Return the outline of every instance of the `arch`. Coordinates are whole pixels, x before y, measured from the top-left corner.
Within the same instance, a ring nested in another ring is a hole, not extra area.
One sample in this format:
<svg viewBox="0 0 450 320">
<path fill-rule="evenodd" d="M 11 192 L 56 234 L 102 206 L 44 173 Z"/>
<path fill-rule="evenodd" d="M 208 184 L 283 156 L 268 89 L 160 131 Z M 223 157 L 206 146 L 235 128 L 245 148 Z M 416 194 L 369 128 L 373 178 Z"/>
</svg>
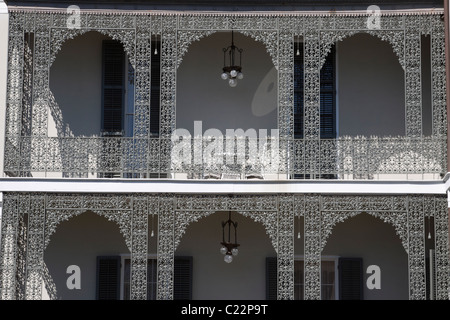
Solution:
<svg viewBox="0 0 450 320">
<path fill-rule="evenodd" d="M 192 223 L 197 222 L 204 218 L 208 217 L 221 211 L 220 208 L 219 210 L 191 212 L 183 212 L 183 211 L 175 213 L 175 221 L 174 223 L 177 230 L 175 234 L 174 245 L 175 251 L 180 244 L 181 240 L 187 229 Z M 266 233 L 269 237 L 272 243 L 274 250 L 277 251 L 277 223 L 276 225 L 277 212 L 261 212 L 241 211 L 237 211 L 231 210 L 231 211 L 243 216 L 251 219 L 255 222 L 260 223 L 265 227 Z"/>
<path fill-rule="evenodd" d="M 251 128 L 256 130 L 263 129 L 276 129 L 278 125 L 277 111 L 278 107 L 278 77 L 273 60 L 263 42 L 256 40 L 243 32 L 235 32 L 235 45 L 243 49 L 242 62 L 244 80 L 238 80 L 237 88 L 229 88 L 228 83 L 220 78 L 223 65 L 223 54 L 222 49 L 231 44 L 231 32 L 221 32 L 208 32 L 208 38 L 202 33 L 201 41 L 195 41 L 184 54 L 183 61 L 177 70 L 176 83 L 177 97 L 174 103 L 176 111 L 176 127 L 186 129 L 194 136 L 194 122 L 202 120 L 204 130 L 214 128 L 220 130 L 224 136 L 227 129 L 240 129 L 247 130 Z M 232 116 L 234 111 L 239 111 L 243 116 L 238 119 Z M 186 47 L 183 40 L 180 51 Z"/>
<path fill-rule="evenodd" d="M 134 46 L 135 32 L 134 30 L 112 29 L 90 28 L 71 29 L 65 28 L 52 28 L 51 30 L 50 53 L 48 65 L 49 69 L 51 67 L 56 58 L 58 53 L 66 42 L 67 41 L 90 32 L 96 32 L 102 34 L 120 42 L 123 45 L 124 49 L 128 56 L 131 64 L 135 67 L 135 53 Z"/>
<path fill-rule="evenodd" d="M 367 212 L 361 212 L 342 222 L 337 224 L 334 231 L 322 253 L 323 256 L 362 258 L 362 285 L 364 293 L 364 299 L 405 300 L 409 299 L 409 268 L 410 256 L 405 252 L 401 242 L 392 225 L 384 223 L 383 220 Z M 380 288 L 377 290 L 370 290 L 366 285 L 366 280 L 369 280 L 371 273 L 367 267 L 375 265 L 380 268 Z"/>
<path fill-rule="evenodd" d="M 325 63 L 326 57 L 331 50 L 331 47 L 335 44 L 353 36 L 359 34 L 368 34 L 390 44 L 394 53 L 395 53 L 401 66 L 405 70 L 404 41 L 404 31 L 402 30 L 395 31 L 387 30 L 361 30 L 348 30 L 342 31 L 338 30 L 328 31 L 320 31 L 321 44 L 320 51 L 321 49 L 320 58 L 320 69 L 323 65 Z"/>
<path fill-rule="evenodd" d="M 46 217 L 47 221 L 46 225 L 44 245 L 44 250 L 46 249 L 50 242 L 52 235 L 57 232 L 57 228 L 62 222 L 67 221 L 73 218 L 81 215 L 87 212 L 91 212 L 97 215 L 117 224 L 122 235 L 125 241 L 127 248 L 131 253 L 131 223 L 130 219 L 124 219 L 122 215 L 126 215 L 126 212 L 122 212 L 119 210 L 107 210 L 85 209 L 48 209 L 46 212 Z"/>
<path fill-rule="evenodd" d="M 234 30 L 233 29 L 227 30 L 211 29 L 209 30 L 177 30 L 177 59 L 176 70 L 179 67 L 191 44 L 215 33 L 220 32 L 228 32 L 235 31 L 249 37 L 258 42 L 263 43 L 272 59 L 272 63 L 278 71 L 278 51 L 277 47 L 278 41 L 278 31 L 258 30 L 240 30 L 242 29 Z"/>
<path fill-rule="evenodd" d="M 69 137 L 98 135 L 101 130 L 101 113 L 102 93 L 101 89 L 102 77 L 102 40 L 113 39 L 97 31 L 89 31 L 67 40 L 61 48 L 49 71 L 49 83 L 48 102 L 50 112 L 48 116 L 50 120 L 48 126 L 49 136 Z"/>
<path fill-rule="evenodd" d="M 95 299 L 96 285 L 96 257 L 103 255 L 115 255 L 130 252 L 122 237 L 120 235 L 119 226 L 108 218 L 90 210 L 86 210 L 82 213 L 76 215 L 60 224 L 56 233 L 52 234 L 52 240 L 44 252 L 44 258 L 45 264 L 48 269 L 47 277 L 53 280 L 48 283 L 53 283 L 53 299 L 57 291 L 56 298 L 61 299 Z M 66 281 L 70 275 L 66 269 L 70 265 L 75 265 L 79 267 L 80 271 L 79 278 L 81 287 L 80 290 L 70 290 L 66 285 Z M 101 237 L 98 236 L 101 231 Z"/>
<path fill-rule="evenodd" d="M 194 261 L 193 278 L 193 299 L 265 299 L 265 282 L 263 281 L 265 273 L 265 259 L 269 256 L 274 256 L 275 251 L 269 238 L 265 233 L 265 228 L 261 223 L 256 223 L 252 218 L 235 211 L 231 211 L 231 219 L 238 223 L 237 230 L 237 241 L 240 245 L 238 249 L 239 253 L 230 264 L 224 262 L 224 255 L 220 253 L 222 237 L 222 228 L 221 223 L 228 219 L 228 211 L 217 211 L 212 214 L 204 217 L 194 224 L 190 224 L 184 237 L 176 251 L 174 256 L 192 256 Z M 231 239 L 234 240 L 232 230 Z"/>
<path fill-rule="evenodd" d="M 375 35 L 365 32 L 356 32 L 351 37 L 347 37 L 340 42 L 337 50 L 338 70 L 337 75 L 339 86 L 338 102 L 339 118 L 339 136 L 403 136 L 407 135 L 409 124 L 407 116 L 411 110 L 406 103 L 408 97 L 405 86 L 405 80 L 407 75 L 392 50 L 392 46 Z M 389 73 L 389 77 L 384 76 Z"/>
<path fill-rule="evenodd" d="M 338 212 L 332 211 L 334 212 L 322 212 L 322 217 L 321 244 L 320 253 L 324 250 L 328 240 L 332 233 L 333 229 L 337 224 L 345 221 L 350 218 L 355 217 L 363 213 L 374 217 L 380 220 L 393 226 L 401 242 L 404 249 L 408 253 L 409 244 L 407 230 L 404 229 L 407 224 L 407 212 L 400 212 L 390 213 L 375 211 L 352 211 Z"/>
</svg>

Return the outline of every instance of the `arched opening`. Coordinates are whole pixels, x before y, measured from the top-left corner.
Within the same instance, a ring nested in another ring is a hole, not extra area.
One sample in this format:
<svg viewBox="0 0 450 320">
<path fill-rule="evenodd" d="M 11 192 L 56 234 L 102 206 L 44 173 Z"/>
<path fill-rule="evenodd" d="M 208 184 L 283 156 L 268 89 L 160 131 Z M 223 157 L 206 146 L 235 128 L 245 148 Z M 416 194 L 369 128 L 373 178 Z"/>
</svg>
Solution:
<svg viewBox="0 0 450 320">
<path fill-rule="evenodd" d="M 405 300 L 409 299 L 408 287 L 409 287 L 408 276 L 408 256 L 393 226 L 373 217 L 366 213 L 363 213 L 337 224 L 334 228 L 332 233 L 328 239 L 325 247 L 322 252 L 322 256 L 327 256 L 341 258 L 361 259 L 362 263 L 362 280 L 363 296 L 364 300 Z M 369 268 L 371 266 L 378 266 L 380 271 L 380 288 L 370 289 L 367 284 L 367 281 L 372 274 Z M 339 287 L 344 283 L 338 283 Z M 341 278 L 337 279 L 342 282 Z"/>
<path fill-rule="evenodd" d="M 339 112 L 339 136 L 355 136 L 359 135 L 368 136 L 405 136 L 405 94 L 404 71 L 400 64 L 397 56 L 389 43 L 368 34 L 360 33 L 337 43 L 338 106 Z"/>
<path fill-rule="evenodd" d="M 56 287 L 57 295 L 57 299 L 68 300 L 96 300 L 97 267 L 97 256 L 117 256 L 123 254 L 130 253 L 117 224 L 88 210 L 87 212 L 63 222 L 59 225 L 56 231 L 51 237 L 50 242 L 44 253 L 44 261 L 48 268 L 51 277 Z M 80 289 L 70 289 L 67 283 L 68 278 L 73 274 L 68 268 L 70 266 L 78 266 L 80 271 Z"/>
<path fill-rule="evenodd" d="M 53 97 L 49 112 L 49 136 L 98 136 L 102 132 L 124 132 L 128 129 L 126 116 L 134 110 L 134 93 L 132 80 L 134 72 L 122 44 L 118 41 L 96 31 L 92 31 L 66 41 L 57 55 L 50 69 L 50 90 Z"/>
<path fill-rule="evenodd" d="M 254 130 L 265 129 L 277 129 L 277 73 L 270 56 L 263 44 L 238 32 L 234 32 L 234 44 L 243 50 L 242 57 L 242 71 L 245 77 L 238 81 L 237 87 L 230 87 L 227 82 L 221 79 L 222 70 L 224 62 L 223 48 L 228 47 L 231 43 L 231 32 L 217 32 L 212 35 L 204 38 L 191 44 L 178 69 L 177 78 L 177 90 L 176 123 L 177 128 L 189 130 L 192 136 L 194 135 L 194 121 L 202 121 L 202 130 L 218 129 L 225 135 L 227 129 L 256 129 Z M 239 113 L 239 117 L 234 116 Z"/>
<path fill-rule="evenodd" d="M 222 237 L 222 222 L 228 220 L 228 212 L 217 212 L 189 225 L 174 256 L 192 256 L 193 262 L 193 273 L 192 296 L 193 300 L 264 300 L 266 296 L 266 258 L 276 256 L 275 251 L 263 225 L 254 221 L 250 218 L 232 211 L 231 216 L 232 220 L 238 222 L 238 233 L 239 253 L 231 263 L 224 262 L 224 256 L 220 252 Z"/>
</svg>

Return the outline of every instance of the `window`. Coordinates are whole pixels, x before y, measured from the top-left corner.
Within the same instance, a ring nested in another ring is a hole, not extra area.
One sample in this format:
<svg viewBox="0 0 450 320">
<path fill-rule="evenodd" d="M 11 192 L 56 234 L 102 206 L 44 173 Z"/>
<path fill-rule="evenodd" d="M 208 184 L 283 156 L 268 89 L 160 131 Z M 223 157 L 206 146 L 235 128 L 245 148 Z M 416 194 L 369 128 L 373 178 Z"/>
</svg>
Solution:
<svg viewBox="0 0 450 320">
<path fill-rule="evenodd" d="M 155 38 L 155 41 L 153 41 L 153 45 L 151 61 L 151 90 L 150 113 L 150 132 L 151 136 L 155 137 L 159 137 L 160 127 L 160 88 L 161 80 L 160 72 L 161 74 L 160 60 L 161 44 L 159 40 Z"/>
<path fill-rule="evenodd" d="M 361 258 L 339 258 L 339 277 L 340 281 L 339 292 L 339 296 L 341 300 L 363 300 L 363 266 Z"/>
<path fill-rule="evenodd" d="M 352 300 L 363 299 L 363 271 L 361 258 L 350 258 L 322 257 L 321 266 L 321 300 Z M 266 259 L 266 300 L 277 300 L 277 258 L 270 257 Z M 304 300 L 304 263 L 303 259 L 296 259 L 294 262 L 294 299 L 299 300 Z"/>
<path fill-rule="evenodd" d="M 320 75 L 320 139 L 335 139 L 337 135 L 336 126 L 336 71 L 335 46 L 333 46 L 331 52 L 327 55 L 326 60 L 321 70 Z M 294 55 L 294 137 L 297 139 L 303 139 L 304 135 L 304 56 L 303 43 L 297 41 L 294 45 L 295 54 Z"/>
<path fill-rule="evenodd" d="M 104 40 L 102 48 L 102 136 L 124 136 L 133 137 L 135 108 L 134 104 L 135 98 L 135 71 L 123 49 L 122 45 L 119 41 L 113 40 Z M 150 80 L 151 84 L 150 95 L 150 115 L 149 131 L 151 136 L 159 137 L 160 111 L 160 42 L 156 39 L 152 43 L 151 68 Z M 148 99 L 136 96 L 137 100 Z"/>
<path fill-rule="evenodd" d="M 124 106 L 125 102 L 124 98 L 125 88 L 125 54 L 122 46 L 120 42 L 112 40 L 104 40 L 102 50 L 102 134 L 105 136 L 122 136 L 124 127 L 123 118 Z"/>
<path fill-rule="evenodd" d="M 157 263 L 156 259 L 148 259 L 147 264 L 147 300 L 156 300 L 157 276 Z M 130 260 L 129 258 L 124 260 L 123 276 L 122 289 L 122 294 L 123 300 L 130 300 L 130 275 L 131 269 Z"/>
<path fill-rule="evenodd" d="M 126 300 L 130 300 L 130 276 L 131 268 L 129 256 L 98 256 L 97 261 L 97 300 L 117 300 L 121 299 Z M 175 257 L 174 264 L 174 300 L 188 300 L 192 299 L 192 273 L 193 261 L 192 257 Z M 149 257 L 147 265 L 147 300 L 155 300 L 157 291 L 157 260 Z"/>
<path fill-rule="evenodd" d="M 336 54 L 335 46 L 333 46 L 322 67 L 320 73 L 320 139 L 336 139 L 337 135 L 336 120 Z M 304 111 L 304 50 L 302 42 L 295 42 L 294 47 L 294 112 L 294 139 L 304 139 L 304 120 L 305 116 Z M 308 172 L 298 172 L 292 175 L 292 179 L 308 179 L 312 178 L 331 179 L 336 179 L 336 174 L 316 174 L 316 176 Z M 333 172 L 334 163 L 331 161 L 329 165 L 331 166 L 328 171 Z"/>
<path fill-rule="evenodd" d="M 336 282 L 337 266 L 336 259 L 328 259 L 324 258 L 326 259 L 322 259 L 321 266 L 321 300 L 336 300 L 338 295 L 338 287 Z M 304 300 L 304 260 L 295 260 L 294 265 L 294 300 Z"/>
</svg>

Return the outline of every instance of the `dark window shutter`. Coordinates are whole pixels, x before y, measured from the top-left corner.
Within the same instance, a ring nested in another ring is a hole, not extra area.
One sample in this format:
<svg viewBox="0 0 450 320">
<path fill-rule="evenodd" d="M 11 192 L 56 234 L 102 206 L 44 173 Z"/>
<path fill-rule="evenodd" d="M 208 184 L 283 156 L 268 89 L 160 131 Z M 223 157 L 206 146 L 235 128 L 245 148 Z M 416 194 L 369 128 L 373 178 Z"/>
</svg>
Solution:
<svg viewBox="0 0 450 320">
<path fill-rule="evenodd" d="M 161 77 L 160 56 L 161 48 L 160 41 L 154 41 L 152 53 L 151 58 L 151 82 L 150 121 L 150 131 L 151 135 L 157 137 L 159 136 L 160 118 L 160 91 Z"/>
<path fill-rule="evenodd" d="M 98 256 L 97 259 L 97 281 L 96 296 L 97 300 L 120 300 L 120 267 L 121 261 L 120 256 Z"/>
<path fill-rule="evenodd" d="M 335 83 L 336 79 L 335 64 L 336 66 L 335 55 L 335 46 L 333 46 L 330 53 L 327 55 L 326 60 L 320 72 L 320 80 L 321 84 L 320 89 L 320 135 L 322 139 L 335 139 L 337 135 L 336 130 L 336 87 Z M 295 43 L 294 44 L 294 88 L 294 137 L 297 139 L 303 139 L 304 135 L 304 54 L 303 43 Z"/>
<path fill-rule="evenodd" d="M 297 43 L 297 41 L 294 45 L 294 104 L 294 137 L 297 139 L 303 139 L 304 113 L 304 78 L 303 47 L 303 43 Z"/>
<path fill-rule="evenodd" d="M 174 262 L 174 300 L 192 300 L 192 281 L 193 261 L 192 257 L 175 257 Z"/>
<path fill-rule="evenodd" d="M 363 300 L 363 263 L 361 258 L 339 258 L 339 296 L 340 300 Z"/>
<path fill-rule="evenodd" d="M 320 134 L 322 139 L 336 139 L 336 107 L 335 76 L 335 46 L 333 46 L 330 53 L 327 55 L 326 60 L 320 72 L 321 89 L 320 96 Z"/>
<path fill-rule="evenodd" d="M 124 76 L 125 66 L 125 54 L 122 46 L 119 41 L 111 40 L 103 40 L 102 61 L 102 102 L 103 106 L 102 129 L 105 135 L 121 133 L 123 129 L 124 84 L 125 74 Z"/>
<path fill-rule="evenodd" d="M 277 258 L 273 257 L 267 257 L 266 260 L 266 299 L 269 300 L 277 300 Z"/>
</svg>

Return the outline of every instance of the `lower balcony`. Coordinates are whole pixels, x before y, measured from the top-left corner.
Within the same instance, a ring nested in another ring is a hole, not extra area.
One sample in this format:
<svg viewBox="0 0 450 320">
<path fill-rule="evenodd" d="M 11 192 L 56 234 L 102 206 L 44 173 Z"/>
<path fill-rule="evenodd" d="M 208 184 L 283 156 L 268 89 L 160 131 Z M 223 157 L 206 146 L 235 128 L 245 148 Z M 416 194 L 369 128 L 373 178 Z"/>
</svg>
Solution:
<svg viewBox="0 0 450 320">
<path fill-rule="evenodd" d="M 447 142 L 445 138 L 431 137 L 417 138 L 395 137 L 343 137 L 331 140 L 281 139 L 272 137 L 264 138 L 235 137 L 231 138 L 213 137 L 192 138 L 188 137 L 142 139 L 122 137 L 72 137 L 68 138 L 50 137 L 19 137 L 6 139 L 5 160 L 5 172 L 10 176 L 21 177 L 146 179 L 160 178 L 169 179 L 257 179 L 274 180 L 297 179 L 400 180 L 432 180 L 441 179 L 446 172 Z"/>
</svg>

